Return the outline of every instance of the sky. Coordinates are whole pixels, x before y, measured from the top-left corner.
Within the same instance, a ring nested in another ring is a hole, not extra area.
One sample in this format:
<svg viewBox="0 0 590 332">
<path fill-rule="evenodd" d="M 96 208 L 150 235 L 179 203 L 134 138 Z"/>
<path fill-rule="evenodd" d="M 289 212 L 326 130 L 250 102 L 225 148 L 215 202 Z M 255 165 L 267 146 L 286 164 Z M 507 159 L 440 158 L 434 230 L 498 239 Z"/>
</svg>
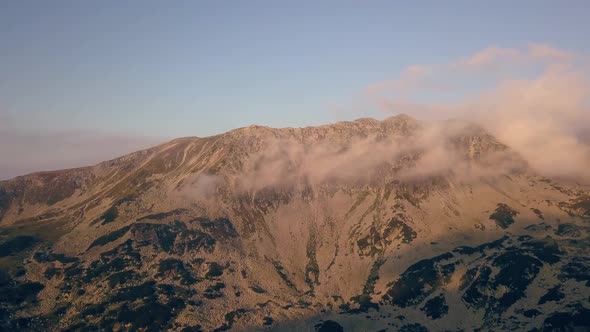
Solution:
<svg viewBox="0 0 590 332">
<path fill-rule="evenodd" d="M 488 48 L 521 49 L 533 43 L 579 54 L 590 53 L 588 38 L 590 3 L 586 1 L 198 1 L 36 1 L 0 1 L 0 180 L 34 171 L 74 167 L 91 164 L 177 137 L 188 136 L 206 136 L 253 124 L 283 127 L 316 125 L 368 116 L 381 118 L 387 115 L 378 104 L 363 102 L 368 87 L 402 77 L 413 64 L 446 64 Z M 431 91 L 420 96 L 424 101 L 435 97 Z M 453 71 L 447 71 L 446 79 L 453 80 Z M 476 80 L 475 86 L 484 85 L 485 80 Z"/>
</svg>

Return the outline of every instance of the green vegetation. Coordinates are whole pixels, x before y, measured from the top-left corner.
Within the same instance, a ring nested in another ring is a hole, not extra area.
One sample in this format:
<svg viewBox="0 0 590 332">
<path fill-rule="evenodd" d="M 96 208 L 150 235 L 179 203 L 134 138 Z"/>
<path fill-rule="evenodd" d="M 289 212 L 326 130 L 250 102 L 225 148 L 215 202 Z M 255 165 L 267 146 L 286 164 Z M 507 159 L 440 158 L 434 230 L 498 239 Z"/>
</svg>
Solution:
<svg viewBox="0 0 590 332">
<path fill-rule="evenodd" d="M 71 257 L 67 256 L 63 254 L 48 253 L 41 251 L 34 253 L 33 259 L 37 262 L 40 263 L 44 263 L 58 261 L 63 264 L 77 262 L 79 258 Z"/>
<path fill-rule="evenodd" d="M 288 287 L 293 289 L 297 292 L 297 289 L 293 282 L 290 279 L 287 273 L 287 272 L 279 261 L 274 261 L 273 264 L 278 274 Z"/>
<path fill-rule="evenodd" d="M 101 217 L 102 221 L 103 219 L 102 225 L 104 225 L 112 222 L 115 221 L 118 216 L 118 210 L 116 206 L 113 206 L 107 210 Z"/>
<path fill-rule="evenodd" d="M 495 211 L 489 217 L 489 219 L 495 221 L 500 228 L 505 229 L 515 222 L 514 218 L 517 214 L 518 216 L 518 212 L 514 210 L 506 204 L 502 203 L 498 203 Z"/>
<path fill-rule="evenodd" d="M 0 188 L 0 211 L 4 212 L 4 211 L 8 209 L 12 200 L 12 195 L 2 188 Z M 1 213 L 0 216 L 1 218 Z"/>
<path fill-rule="evenodd" d="M 590 197 L 588 196 L 582 196 L 577 199 L 576 202 L 571 205 L 572 208 L 580 212 L 581 215 L 586 217 L 590 217 Z"/>
<path fill-rule="evenodd" d="M 247 313 L 249 312 L 249 310 L 243 309 L 237 309 L 237 310 L 229 312 L 225 315 L 224 320 L 225 318 L 225 323 L 220 327 L 213 330 L 214 332 L 218 332 L 230 330 L 234 324 L 236 320 L 243 316 Z"/>
<path fill-rule="evenodd" d="M 15 254 L 30 248 L 39 242 L 39 239 L 33 236 L 27 235 L 18 235 L 0 244 L 0 257 L 4 257 Z"/>
<path fill-rule="evenodd" d="M 137 221 L 152 220 L 160 220 L 179 215 L 184 213 L 188 211 L 187 209 L 176 209 L 171 211 L 147 215 L 138 219 Z"/>
<path fill-rule="evenodd" d="M 444 316 L 448 313 L 449 308 L 446 302 L 444 294 L 439 295 L 429 300 L 425 303 L 424 307 L 421 308 L 429 318 L 434 319 L 438 319 Z"/>
<path fill-rule="evenodd" d="M 338 323 L 334 321 L 330 320 L 327 320 L 322 322 L 315 325 L 315 330 L 318 332 L 343 332 L 344 330 L 342 326 Z"/>
<path fill-rule="evenodd" d="M 49 280 L 51 279 L 61 271 L 59 269 L 52 267 L 50 267 L 46 269 L 44 273 L 44 277 Z"/>
<path fill-rule="evenodd" d="M 188 269 L 184 262 L 178 259 L 172 258 L 168 258 L 160 261 L 158 269 L 158 273 L 156 276 L 161 278 L 168 277 L 174 280 L 178 280 L 184 285 L 188 285 L 196 283 L 197 281 L 191 274 Z"/>
<path fill-rule="evenodd" d="M 226 287 L 224 283 L 218 282 L 214 283 L 216 284 L 211 285 L 204 291 L 203 296 L 208 299 L 215 299 L 223 297 L 224 295 L 222 290 Z"/>
<path fill-rule="evenodd" d="M 371 294 L 374 292 L 374 288 L 376 283 L 379 279 L 379 270 L 381 266 L 385 263 L 385 259 L 381 257 L 376 260 L 375 261 L 372 266 L 365 284 L 363 288 L 363 294 Z"/>
<path fill-rule="evenodd" d="M 124 285 L 130 281 L 136 280 L 139 279 L 139 274 L 136 272 L 132 270 L 125 270 L 118 272 L 114 273 L 107 277 L 106 281 L 107 280 L 109 287 L 114 288 L 117 286 L 121 286 Z"/>
<path fill-rule="evenodd" d="M 565 237 L 579 238 L 582 234 L 581 230 L 579 226 L 571 223 L 566 223 L 564 224 L 560 224 L 554 234 Z"/>
<path fill-rule="evenodd" d="M 442 265 L 440 263 L 453 257 L 452 253 L 447 253 L 428 259 L 421 260 L 413 264 L 400 275 L 399 279 L 389 285 L 389 288 L 383 298 L 383 300 L 393 305 L 399 306 L 403 308 L 410 306 L 417 305 L 437 290 L 440 286 L 444 285 L 449 276 L 453 271 L 449 267 L 450 264 Z"/>
<path fill-rule="evenodd" d="M 205 276 L 208 280 L 209 279 L 221 276 L 223 273 L 224 267 L 219 264 L 215 262 L 210 262 L 212 263 L 208 263 L 208 270 Z"/>
<path fill-rule="evenodd" d="M 36 282 L 30 282 L 22 283 L 16 280 L 12 280 L 6 273 L 0 271 L 0 305 L 5 304 L 18 305 L 26 301 L 35 301 L 38 293 L 42 291 L 45 287 L 43 284 Z"/>
<path fill-rule="evenodd" d="M 129 230 L 131 226 L 127 226 L 107 234 L 98 238 L 94 241 L 91 244 L 87 250 L 97 246 L 103 246 L 120 238 L 126 234 Z"/>
<path fill-rule="evenodd" d="M 408 218 L 402 214 L 396 214 L 385 226 L 372 224 L 367 235 L 357 240 L 357 245 L 361 255 L 369 256 L 382 255 L 388 246 L 396 240 L 401 240 L 401 243 L 408 244 L 412 242 L 416 238 L 417 234 L 411 227 L 407 225 L 405 221 Z"/>
</svg>

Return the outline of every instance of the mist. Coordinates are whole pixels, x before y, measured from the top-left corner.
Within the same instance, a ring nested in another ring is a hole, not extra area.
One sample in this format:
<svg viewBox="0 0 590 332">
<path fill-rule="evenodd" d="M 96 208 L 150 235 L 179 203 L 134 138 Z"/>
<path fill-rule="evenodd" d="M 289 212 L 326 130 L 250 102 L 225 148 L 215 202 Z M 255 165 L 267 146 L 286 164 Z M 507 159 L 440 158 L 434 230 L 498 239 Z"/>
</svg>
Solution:
<svg viewBox="0 0 590 332">
<path fill-rule="evenodd" d="M 491 47 L 444 64 L 423 64 L 409 66 L 398 78 L 369 85 L 363 95 L 363 102 L 378 108 L 386 114 L 407 113 L 422 119 L 441 119 L 458 118 L 477 123 L 484 127 L 505 144 L 523 156 L 534 170 L 545 176 L 590 183 L 590 148 L 589 144 L 590 120 L 590 58 L 585 54 L 578 54 L 540 44 L 531 44 L 520 48 L 507 48 Z"/>
<path fill-rule="evenodd" d="M 420 181 L 437 176 L 452 175 L 462 181 L 475 181 L 482 177 L 495 177 L 525 170 L 539 175 L 562 180 L 590 183 L 590 70 L 590 57 L 541 44 L 532 44 L 519 48 L 490 47 L 443 64 L 414 64 L 405 69 L 398 78 L 372 84 L 365 89 L 360 102 L 365 108 L 378 107 L 386 118 L 403 113 L 410 115 L 386 120 L 377 125 L 369 120 L 336 124 L 330 138 L 322 137 L 314 140 L 302 139 L 302 131 L 264 141 L 260 149 L 252 151 L 240 170 L 230 181 L 240 192 L 257 191 L 267 188 L 300 189 L 333 183 L 356 185 L 364 185 L 380 181 Z M 367 125 L 366 132 L 348 137 L 339 136 L 338 127 Z M 406 122 L 410 132 L 402 135 L 391 127 L 391 121 Z M 225 180 L 208 176 L 205 181 L 208 193 L 213 181 L 217 186 Z"/>
<path fill-rule="evenodd" d="M 35 133 L 18 131 L 0 127 L 0 176 L 0 180 L 4 180 L 34 172 L 88 166 L 142 149 L 148 148 L 162 142 L 162 139 L 150 137 L 140 137 L 128 135 L 97 132 L 82 131 L 41 132 Z"/>
<path fill-rule="evenodd" d="M 270 188 L 288 191 L 301 190 L 334 184 L 338 186 L 362 186 L 393 181 L 414 182 L 450 175 L 462 181 L 475 181 L 482 177 L 495 177 L 526 169 L 527 165 L 518 155 L 499 142 L 482 128 L 467 122 L 453 121 L 419 122 L 407 116 L 391 117 L 381 122 L 367 122 L 363 120 L 337 123 L 331 135 L 324 136 L 311 134 L 315 139 L 307 139 L 299 130 L 283 131 L 279 138 L 264 137 L 257 151 L 251 151 L 240 169 L 229 175 L 225 174 L 217 175 L 214 182 L 211 175 L 205 173 L 193 182 L 194 187 L 190 193 L 210 192 L 211 184 L 220 185 L 226 180 L 238 193 L 255 192 Z M 352 130 L 338 131 L 342 127 L 360 126 L 364 130 L 349 137 Z M 324 129 L 320 128 L 306 129 L 319 132 Z"/>
</svg>

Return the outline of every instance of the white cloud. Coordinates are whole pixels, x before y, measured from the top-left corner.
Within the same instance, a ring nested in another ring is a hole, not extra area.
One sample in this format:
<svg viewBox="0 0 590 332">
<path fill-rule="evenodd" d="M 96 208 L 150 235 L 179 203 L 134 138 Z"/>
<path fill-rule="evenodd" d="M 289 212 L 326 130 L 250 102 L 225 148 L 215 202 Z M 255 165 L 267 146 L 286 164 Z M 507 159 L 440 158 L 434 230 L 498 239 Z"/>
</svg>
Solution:
<svg viewBox="0 0 590 332">
<path fill-rule="evenodd" d="M 530 44 L 521 48 L 490 47 L 475 53 L 444 64 L 420 65 L 430 68 L 428 75 L 418 80 L 403 75 L 382 85 L 380 90 L 372 88 L 364 96 L 369 103 L 388 113 L 406 113 L 427 119 L 461 118 L 479 123 L 496 135 L 499 139 L 523 155 L 537 171 L 548 176 L 590 181 L 590 149 L 588 145 L 590 126 L 590 73 L 587 56 L 541 44 Z M 439 99 L 441 90 L 449 93 Z M 381 86 L 377 83 L 370 86 Z"/>
</svg>

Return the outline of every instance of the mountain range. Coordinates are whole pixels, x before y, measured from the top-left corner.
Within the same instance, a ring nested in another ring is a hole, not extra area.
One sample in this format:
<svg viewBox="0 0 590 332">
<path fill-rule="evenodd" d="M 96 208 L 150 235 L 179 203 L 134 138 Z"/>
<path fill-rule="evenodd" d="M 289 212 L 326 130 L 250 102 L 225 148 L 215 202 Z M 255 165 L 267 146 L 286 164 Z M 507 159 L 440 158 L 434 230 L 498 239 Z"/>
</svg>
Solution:
<svg viewBox="0 0 590 332">
<path fill-rule="evenodd" d="M 305 128 L 244 127 L 217 136 L 182 138 L 89 167 L 36 173 L 0 182 L 0 328 L 9 331 L 243 331 L 260 330 L 295 331 L 590 331 L 590 190 L 586 185 L 560 179 L 550 179 L 535 171 L 519 154 L 478 125 L 457 120 L 428 123 L 401 115 L 382 120 L 366 119 Z"/>
</svg>

